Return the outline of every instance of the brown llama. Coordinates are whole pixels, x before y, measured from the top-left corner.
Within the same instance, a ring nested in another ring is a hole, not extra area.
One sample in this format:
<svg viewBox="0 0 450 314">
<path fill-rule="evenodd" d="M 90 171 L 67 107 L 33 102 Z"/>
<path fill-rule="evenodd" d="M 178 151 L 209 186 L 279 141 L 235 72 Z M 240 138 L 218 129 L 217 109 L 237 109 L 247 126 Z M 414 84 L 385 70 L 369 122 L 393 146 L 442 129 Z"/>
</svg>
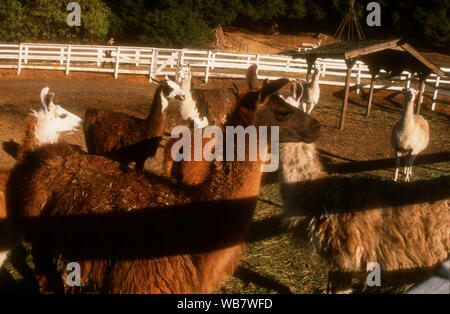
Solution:
<svg viewBox="0 0 450 314">
<path fill-rule="evenodd" d="M 191 127 L 195 125 L 200 128 L 206 127 L 208 125 L 217 125 L 221 126 L 222 122 L 227 116 L 236 106 L 236 101 L 231 99 L 232 96 L 236 100 L 236 93 L 239 94 L 239 88 L 233 83 L 234 90 L 219 90 L 219 89 L 203 91 L 199 90 L 192 90 L 192 94 L 196 91 L 203 92 L 211 96 L 208 106 L 212 108 L 215 113 L 212 117 L 207 115 L 203 116 L 196 115 L 199 111 L 195 109 L 196 114 L 192 116 L 184 116 L 183 111 L 189 111 L 187 102 L 191 101 L 193 109 L 197 103 L 193 101 L 191 91 L 191 76 L 189 64 L 185 66 L 178 64 L 176 79 L 181 85 L 186 94 L 186 100 L 180 108 L 182 117 L 191 121 Z M 193 186 L 202 183 L 209 173 L 211 163 L 207 162 L 193 160 L 193 154 L 191 151 L 191 161 L 174 162 L 171 153 L 173 144 L 178 141 L 178 138 L 171 138 L 166 144 L 164 152 L 163 170 L 165 175 L 179 183 Z M 253 64 L 246 70 L 246 81 L 250 90 L 256 90 L 260 89 L 262 85 L 257 81 L 257 65 Z M 227 94 L 213 100 L 212 96 L 221 94 L 222 93 Z M 206 144 L 207 139 L 203 139 L 203 144 Z M 225 106 L 221 105 L 225 101 Z"/>
<path fill-rule="evenodd" d="M 178 63 L 176 73 L 175 80 L 181 87 L 185 93 L 187 95 L 179 108 L 182 119 L 190 122 L 191 128 L 195 124 L 201 128 L 211 125 L 221 125 L 227 120 L 227 115 L 231 113 L 236 105 L 237 104 L 235 95 L 232 88 L 224 89 L 217 88 L 205 90 L 206 89 L 194 89 L 192 86 L 192 76 L 189 64 L 185 65 Z"/>
<path fill-rule="evenodd" d="M 81 267 L 82 291 L 94 291 L 118 293 L 207 293 L 215 291 L 233 272 L 240 258 L 245 242 L 245 236 L 253 215 L 260 184 L 262 160 L 248 161 L 249 141 L 245 146 L 246 161 L 212 161 L 210 172 L 204 183 L 195 188 L 183 187 L 146 172 L 122 171 L 117 163 L 100 156 L 81 154 L 62 144 L 45 146 L 28 154 L 23 162 L 15 168 L 9 181 L 7 198 L 9 210 L 18 212 L 28 240 L 32 243 L 34 260 L 41 291 L 63 292 L 66 276 L 55 267 L 76 261 Z M 315 141 L 320 134 L 320 123 L 300 110 L 288 105 L 272 94 L 289 82 L 285 79 L 280 79 L 269 84 L 262 89 L 241 95 L 234 111 L 227 119 L 227 126 L 279 126 L 279 141 Z"/>
<path fill-rule="evenodd" d="M 126 114 L 108 110 L 88 109 L 85 115 L 84 131 L 86 144 L 89 154 L 101 155 L 116 161 L 120 162 L 123 168 L 127 168 L 130 163 L 135 162 L 135 169 L 139 170 L 143 170 L 146 159 L 155 155 L 163 134 L 166 120 L 166 111 L 169 99 L 184 100 L 185 95 L 178 84 L 172 81 L 166 76 L 165 80 L 159 81 L 153 80 L 159 84 L 154 95 L 152 105 L 149 113 L 146 119 L 140 119 Z"/>
<path fill-rule="evenodd" d="M 395 285 L 405 283 L 402 273 L 408 276 L 407 281 L 414 281 L 434 270 L 434 266 L 449 258 L 450 234 L 450 214 L 449 210 L 450 186 L 450 176 L 446 176 L 412 183 L 396 183 L 391 181 L 365 177 L 348 177 L 328 175 L 323 171 L 313 144 L 293 143 L 285 143 L 280 146 L 280 188 L 289 225 L 301 233 L 306 233 L 309 240 L 317 251 L 321 253 L 330 263 L 329 292 L 350 292 L 352 276 L 364 274 L 369 263 L 375 262 L 380 265 L 383 283 L 389 280 Z"/>
</svg>

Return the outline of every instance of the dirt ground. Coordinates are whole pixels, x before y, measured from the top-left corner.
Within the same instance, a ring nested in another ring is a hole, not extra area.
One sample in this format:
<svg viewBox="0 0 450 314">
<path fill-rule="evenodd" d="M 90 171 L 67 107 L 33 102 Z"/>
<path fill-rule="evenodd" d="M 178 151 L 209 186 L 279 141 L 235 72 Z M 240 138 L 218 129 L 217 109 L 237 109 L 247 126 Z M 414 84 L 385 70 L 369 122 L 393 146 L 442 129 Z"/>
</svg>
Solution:
<svg viewBox="0 0 450 314">
<path fill-rule="evenodd" d="M 55 95 L 55 102 L 83 119 L 85 110 L 89 107 L 110 109 L 143 118 L 148 114 L 156 84 L 150 84 L 145 76 L 121 76 L 116 80 L 109 75 L 72 72 L 67 79 L 62 72 L 24 70 L 19 77 L 14 71 L 1 70 L 0 75 L 0 150 L 0 167 L 13 167 L 14 161 L 11 142 L 21 143 L 24 131 L 24 120 L 31 109 L 38 109 L 40 105 L 39 94 L 42 88 L 48 86 Z M 282 204 L 274 175 L 267 175 L 262 186 L 257 209 L 248 239 L 247 254 L 243 257 L 241 265 L 235 274 L 225 285 L 220 292 L 227 293 L 325 293 L 328 265 L 303 241 L 294 242 L 280 227 Z M 399 92 L 380 91 L 375 93 L 372 111 L 370 117 L 365 117 L 366 93 L 356 95 L 355 91 L 351 91 L 344 132 L 338 129 L 340 110 L 343 95 L 342 88 L 323 86 L 321 90 L 321 100 L 312 114 L 323 124 L 323 134 L 317 144 L 326 167 L 331 172 L 337 172 L 349 175 L 357 175 L 368 173 L 387 179 L 392 177 L 394 164 L 390 138 L 391 128 L 399 118 L 402 110 L 403 98 Z M 430 100 L 427 95 L 421 114 L 429 121 L 431 137 L 429 146 L 416 161 L 413 180 L 450 174 L 450 111 L 448 107 L 449 99 L 441 98 L 434 112 L 429 110 Z M 194 79 L 194 85 L 199 88 L 231 87 L 231 79 L 212 80 L 206 85 L 200 80 Z M 167 132 L 180 123 L 177 111 L 177 102 L 170 102 Z M 161 174 L 161 148 L 156 158 L 147 161 L 145 169 Z M 84 136 L 81 131 L 63 137 L 67 142 L 79 145 L 85 149 Z M 9 282 L 14 289 L 26 286 L 27 276 L 17 271 L 13 284 Z M 245 82 L 237 79 L 236 84 L 245 89 Z"/>
</svg>

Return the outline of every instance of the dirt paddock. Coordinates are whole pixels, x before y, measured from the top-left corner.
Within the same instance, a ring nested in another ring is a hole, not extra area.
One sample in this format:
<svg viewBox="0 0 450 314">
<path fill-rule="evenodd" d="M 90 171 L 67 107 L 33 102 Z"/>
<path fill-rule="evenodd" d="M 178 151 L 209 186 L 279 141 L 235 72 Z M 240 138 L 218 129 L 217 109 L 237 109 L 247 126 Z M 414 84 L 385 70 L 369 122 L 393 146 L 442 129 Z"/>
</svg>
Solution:
<svg viewBox="0 0 450 314">
<path fill-rule="evenodd" d="M 149 110 L 156 85 L 149 82 L 146 76 L 120 76 L 116 81 L 110 74 L 95 74 L 71 72 L 67 79 L 62 72 L 25 70 L 19 77 L 14 71 L 0 70 L 0 163 L 0 167 L 12 167 L 15 162 L 12 142 L 21 143 L 24 133 L 24 120 L 31 109 L 38 109 L 40 105 L 39 94 L 42 88 L 48 86 L 55 95 L 55 102 L 83 119 L 85 110 L 89 107 L 119 111 L 139 117 L 145 117 Z M 288 235 L 282 231 L 279 224 L 282 211 L 282 205 L 274 175 L 267 175 L 264 181 L 248 241 L 247 253 L 235 275 L 227 282 L 220 292 L 227 293 L 321 293 L 325 291 L 328 268 L 325 262 L 316 254 L 312 252 L 307 243 L 293 243 Z M 313 114 L 323 125 L 323 135 L 317 143 L 327 169 L 331 171 L 353 175 L 368 173 L 387 179 L 392 177 L 394 163 L 390 137 L 392 127 L 400 117 L 403 105 L 403 97 L 400 92 L 376 91 L 371 116 L 365 118 L 366 89 L 359 95 L 351 91 L 344 132 L 337 129 L 343 92 L 341 87 L 321 86 L 321 99 Z M 450 171 L 450 120 L 449 99 L 441 96 L 435 112 L 430 110 L 430 98 L 426 96 L 421 114 L 429 121 L 431 139 L 428 147 L 416 161 L 413 180 L 448 175 Z M 0 284 L 1 291 L 26 287 L 27 276 L 16 270 L 17 274 L 7 280 L 10 286 Z M 205 85 L 202 80 L 194 79 L 194 85 L 199 88 L 232 87 L 230 79 L 214 79 Z M 174 100 L 169 106 L 168 133 L 176 124 L 181 124 Z M 64 135 L 63 139 L 70 143 L 79 145 L 85 149 L 84 134 L 80 131 L 72 134 Z M 160 150 L 156 158 L 146 162 L 146 169 L 159 173 L 162 155 Z M 236 80 L 237 85 L 245 89 L 245 80 Z M 5 270 L 0 271 L 0 283 Z"/>
</svg>

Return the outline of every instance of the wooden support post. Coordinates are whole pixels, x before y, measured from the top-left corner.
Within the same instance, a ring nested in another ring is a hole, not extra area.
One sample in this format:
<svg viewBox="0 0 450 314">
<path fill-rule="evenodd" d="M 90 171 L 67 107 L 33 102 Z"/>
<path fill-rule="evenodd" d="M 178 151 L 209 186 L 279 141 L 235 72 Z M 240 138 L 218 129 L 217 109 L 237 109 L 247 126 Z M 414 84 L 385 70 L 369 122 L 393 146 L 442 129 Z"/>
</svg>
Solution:
<svg viewBox="0 0 450 314">
<path fill-rule="evenodd" d="M 416 114 L 419 114 L 420 112 L 422 100 L 423 92 L 424 92 L 425 82 L 426 77 L 421 76 L 420 79 L 419 95 L 418 98 L 417 103 Z"/>
<path fill-rule="evenodd" d="M 344 130 L 345 118 L 348 100 L 350 83 L 352 68 L 356 60 L 357 59 L 348 59 L 350 60 L 345 60 L 347 67 L 346 79 L 345 84 L 345 89 L 343 102 L 341 112 L 340 124 L 339 125 L 340 130 Z"/>
<path fill-rule="evenodd" d="M 309 82 L 310 77 L 311 73 L 312 67 L 316 60 L 316 57 L 314 56 L 307 56 L 306 59 L 308 66 L 306 78 L 306 82 Z"/>
<path fill-rule="evenodd" d="M 370 86 L 369 97 L 366 112 L 366 116 L 367 118 L 370 114 L 372 104 L 373 96 L 374 87 L 375 75 L 372 75 L 371 80 Z"/>
<path fill-rule="evenodd" d="M 356 88 L 357 86 L 356 94 L 359 94 L 360 92 L 361 75 L 361 63 L 358 63 L 357 81 L 357 85 Z"/>
<path fill-rule="evenodd" d="M 440 77 L 438 75 L 436 78 L 435 89 L 433 94 L 433 98 L 432 102 L 431 109 L 433 112 L 435 109 L 435 107 L 439 90 Z"/>
</svg>

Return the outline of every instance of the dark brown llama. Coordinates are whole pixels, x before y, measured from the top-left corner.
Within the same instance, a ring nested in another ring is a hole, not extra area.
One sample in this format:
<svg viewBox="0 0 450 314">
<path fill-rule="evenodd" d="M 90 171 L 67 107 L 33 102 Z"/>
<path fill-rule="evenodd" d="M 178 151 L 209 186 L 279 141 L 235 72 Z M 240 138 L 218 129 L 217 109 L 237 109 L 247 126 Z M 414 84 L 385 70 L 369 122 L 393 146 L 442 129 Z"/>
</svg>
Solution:
<svg viewBox="0 0 450 314">
<path fill-rule="evenodd" d="M 127 168 L 131 162 L 136 162 L 134 169 L 143 170 L 146 159 L 155 155 L 163 134 L 166 118 L 166 111 L 169 99 L 173 99 L 184 100 L 185 94 L 177 84 L 166 77 L 165 80 L 157 81 L 159 85 L 154 95 L 152 105 L 149 113 L 146 119 L 140 119 L 123 113 L 115 112 L 109 110 L 87 109 L 85 117 L 84 128 L 86 144 L 89 153 L 104 156 L 113 160 L 120 162 L 123 168 Z"/>
<path fill-rule="evenodd" d="M 96 155 L 83 155 L 62 144 L 45 146 L 28 154 L 23 162 L 14 169 L 9 182 L 7 199 L 10 210 L 19 212 L 22 224 L 33 247 L 37 275 L 42 291 L 63 292 L 66 275 L 57 270 L 57 265 L 66 265 L 70 262 L 78 262 L 81 267 L 82 291 L 94 291 L 118 293 L 206 293 L 215 291 L 232 273 L 238 263 L 245 241 L 245 235 L 251 221 L 259 190 L 262 160 L 248 161 L 248 141 L 245 146 L 247 161 L 211 161 L 211 169 L 204 183 L 195 188 L 181 187 L 146 172 L 122 171 L 117 163 Z M 227 126 L 279 126 L 279 141 L 315 141 L 320 133 L 320 123 L 300 110 L 287 105 L 272 94 L 289 82 L 283 79 L 272 82 L 262 89 L 241 95 L 238 106 L 228 118 Z"/>
</svg>

